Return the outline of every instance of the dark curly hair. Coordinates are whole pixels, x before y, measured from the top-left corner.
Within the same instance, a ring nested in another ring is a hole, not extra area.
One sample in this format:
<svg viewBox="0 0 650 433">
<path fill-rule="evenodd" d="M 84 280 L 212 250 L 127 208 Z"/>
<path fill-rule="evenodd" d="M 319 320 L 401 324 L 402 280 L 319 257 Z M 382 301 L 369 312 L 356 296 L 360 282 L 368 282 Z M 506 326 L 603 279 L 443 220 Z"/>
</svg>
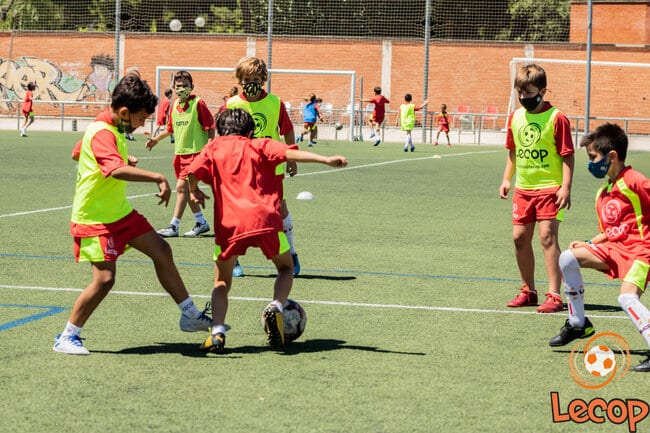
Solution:
<svg viewBox="0 0 650 433">
<path fill-rule="evenodd" d="M 122 107 L 128 108 L 130 112 L 136 112 L 144 109 L 149 115 L 154 112 L 158 102 L 158 98 L 153 93 L 151 89 L 147 83 L 137 76 L 133 74 L 129 74 L 122 78 L 113 90 L 111 100 L 111 107 L 116 110 Z"/>
</svg>

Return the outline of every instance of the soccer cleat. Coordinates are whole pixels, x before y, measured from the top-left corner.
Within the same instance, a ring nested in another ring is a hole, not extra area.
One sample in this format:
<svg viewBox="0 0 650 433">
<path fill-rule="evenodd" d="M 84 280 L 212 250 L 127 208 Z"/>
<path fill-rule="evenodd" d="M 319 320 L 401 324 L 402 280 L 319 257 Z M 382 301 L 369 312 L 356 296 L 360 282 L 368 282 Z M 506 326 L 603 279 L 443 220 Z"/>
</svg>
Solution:
<svg viewBox="0 0 650 433">
<path fill-rule="evenodd" d="M 296 138 L 295 142 L 298 143 L 302 142 L 303 138 L 303 134 L 299 134 Z"/>
<path fill-rule="evenodd" d="M 244 272 L 243 269 L 238 261 L 237 261 L 234 268 L 233 267 L 233 272 L 232 276 L 235 277 L 242 277 L 244 276 Z"/>
<path fill-rule="evenodd" d="M 124 134 L 126 139 L 130 141 L 136 141 L 136 138 L 130 133 L 126 133 Z"/>
<path fill-rule="evenodd" d="M 183 237 L 196 237 L 203 233 L 209 232 L 210 228 L 210 227 L 207 221 L 202 222 L 204 223 L 196 223 L 193 229 L 183 234 Z"/>
<path fill-rule="evenodd" d="M 317 144 L 317 141 L 315 140 L 310 140 L 309 144 L 307 145 L 310 147 L 311 147 Z"/>
<path fill-rule="evenodd" d="M 412 152 L 416 151 L 415 150 L 415 148 L 412 144 L 410 150 Z"/>
<path fill-rule="evenodd" d="M 537 312 L 542 313 L 554 313 L 559 312 L 564 310 L 562 299 L 560 296 L 548 292 L 545 296 L 546 296 L 544 303 L 537 307 Z"/>
<path fill-rule="evenodd" d="M 212 319 L 207 315 L 210 310 L 210 303 L 208 302 L 205 308 L 199 317 L 195 318 L 191 318 L 182 314 L 180 320 L 179 324 L 181 331 L 186 332 L 195 332 L 210 331 L 212 323 Z"/>
<path fill-rule="evenodd" d="M 56 352 L 73 355 L 89 355 L 90 353 L 83 345 L 81 338 L 77 335 L 66 335 L 58 334 L 55 339 L 53 350 Z"/>
<path fill-rule="evenodd" d="M 219 354 L 224 352 L 225 346 L 225 342 L 226 336 L 222 333 L 218 333 L 215 335 L 209 335 L 206 339 L 201 345 L 200 350 Z"/>
<path fill-rule="evenodd" d="M 369 138 L 374 138 L 375 136 L 375 132 L 373 131 L 369 134 Z"/>
<path fill-rule="evenodd" d="M 20 136 L 23 137 L 27 137 L 26 130 L 23 128 L 21 128 L 20 131 Z"/>
<path fill-rule="evenodd" d="M 381 141 L 381 139 L 377 138 L 374 143 L 374 145 L 375 147 L 379 145 Z"/>
<path fill-rule="evenodd" d="M 294 269 L 293 275 L 296 276 L 300 273 L 300 268 L 301 268 L 297 253 L 293 253 L 292 256 L 293 261 Z"/>
<path fill-rule="evenodd" d="M 634 371 L 641 372 L 650 372 L 650 356 L 648 356 L 648 358 L 644 361 L 643 361 L 634 367 L 633 368 Z"/>
<path fill-rule="evenodd" d="M 265 331 L 267 334 L 267 341 L 272 348 L 277 350 L 283 348 L 285 343 L 283 325 L 283 315 L 275 305 L 270 304 L 263 310 L 264 325 Z"/>
<path fill-rule="evenodd" d="M 408 146 L 406 146 L 403 148 L 404 152 L 408 152 Z"/>
<path fill-rule="evenodd" d="M 537 292 L 529 289 L 527 285 L 525 285 L 520 288 L 520 293 L 513 299 L 507 303 L 507 306 L 513 308 L 528 306 L 536 306 L 538 303 Z"/>
<path fill-rule="evenodd" d="M 589 337 L 595 332 L 592 324 L 589 319 L 585 317 L 585 322 L 583 327 L 571 326 L 568 319 L 566 321 L 559 334 L 550 339 L 549 345 L 554 347 L 565 345 L 576 339 Z"/>
<path fill-rule="evenodd" d="M 160 236 L 164 238 L 173 237 L 178 237 L 179 233 L 177 227 L 171 224 L 166 227 L 166 228 L 158 230 L 157 232 Z"/>
</svg>

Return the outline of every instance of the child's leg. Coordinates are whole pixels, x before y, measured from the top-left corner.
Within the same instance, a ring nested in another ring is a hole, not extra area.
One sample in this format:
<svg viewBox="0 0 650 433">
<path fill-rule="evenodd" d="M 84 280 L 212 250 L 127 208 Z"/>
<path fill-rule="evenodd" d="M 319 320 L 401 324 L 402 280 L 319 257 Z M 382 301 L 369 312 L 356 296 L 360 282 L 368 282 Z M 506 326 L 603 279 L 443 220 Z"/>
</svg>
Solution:
<svg viewBox="0 0 650 433">
<path fill-rule="evenodd" d="M 561 274 L 558 262 L 560 254 L 558 239 L 559 221 L 555 220 L 545 220 L 539 221 L 539 237 L 545 260 L 545 265 L 547 272 L 549 283 L 549 287 L 548 292 L 560 296 Z"/>
<path fill-rule="evenodd" d="M 291 255 L 289 251 L 287 251 L 271 258 L 277 269 L 278 273 L 275 281 L 273 298 L 282 306 L 285 304 L 290 294 L 293 282 L 293 263 Z"/>
<path fill-rule="evenodd" d="M 174 218 L 181 220 L 185 209 L 189 201 L 189 186 L 185 179 L 177 179 L 176 190 L 177 195 L 174 212 Z M 197 203 L 195 206 L 200 210 L 200 207 Z"/>
<path fill-rule="evenodd" d="M 24 128 L 26 130 L 30 125 L 34 123 L 34 116 L 31 112 L 30 114 L 26 120 L 27 122 Z"/>
<path fill-rule="evenodd" d="M 287 237 L 289 243 L 290 249 L 291 254 L 296 254 L 294 243 L 294 239 L 293 224 L 291 216 L 285 199 L 280 200 L 280 209 L 281 215 L 283 219 L 283 229 Z"/>
<path fill-rule="evenodd" d="M 535 264 L 534 254 L 532 246 L 532 239 L 534 232 L 534 223 L 523 225 L 513 225 L 513 238 L 515 249 L 516 260 L 523 284 L 527 286 L 531 291 L 535 291 L 535 284 L 534 280 Z"/>
<path fill-rule="evenodd" d="M 74 305 L 69 319 L 69 323 L 79 328 L 83 327 L 88 319 L 109 292 L 113 286 L 115 281 L 116 262 L 98 262 L 92 264 L 92 268 L 93 278 L 91 282 L 78 297 Z M 70 332 L 67 326 L 63 333 Z"/>
<path fill-rule="evenodd" d="M 228 295 L 232 282 L 232 273 L 238 257 L 234 256 L 225 261 L 219 259 L 215 261 L 215 273 L 214 286 L 211 297 L 213 317 L 212 321 L 213 325 L 212 334 L 221 333 L 225 335 L 225 319 L 228 307 Z"/>
<path fill-rule="evenodd" d="M 564 291 L 566 295 L 568 306 L 569 319 L 569 324 L 574 327 L 583 327 L 585 322 L 584 295 L 584 285 L 580 270 L 580 265 L 573 251 L 585 253 L 582 249 L 576 250 L 569 249 L 562 252 L 559 258 L 559 266 L 564 279 Z"/>
</svg>

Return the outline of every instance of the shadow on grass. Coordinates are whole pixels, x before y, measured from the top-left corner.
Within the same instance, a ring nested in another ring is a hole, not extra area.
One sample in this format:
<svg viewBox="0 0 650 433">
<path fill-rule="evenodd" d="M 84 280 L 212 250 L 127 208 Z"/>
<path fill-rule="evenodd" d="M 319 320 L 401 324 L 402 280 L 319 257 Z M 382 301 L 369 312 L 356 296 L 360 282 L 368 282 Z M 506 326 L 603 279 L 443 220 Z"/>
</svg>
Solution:
<svg viewBox="0 0 650 433">
<path fill-rule="evenodd" d="M 283 351 L 277 351 L 281 355 L 298 355 L 302 353 L 308 353 L 325 352 L 335 350 L 356 350 L 379 353 L 405 355 L 426 356 L 426 353 L 416 352 L 393 351 L 370 346 L 351 345 L 347 345 L 346 341 L 329 339 L 312 339 L 310 340 L 293 342 L 286 345 Z M 160 342 L 152 345 L 127 348 L 118 351 L 98 350 L 92 350 L 91 353 L 98 353 L 122 355 L 145 355 L 168 354 L 176 353 L 184 356 L 202 358 L 207 354 L 199 350 L 199 344 L 195 343 L 170 343 Z M 265 345 L 261 346 L 249 346 L 230 347 L 226 347 L 225 352 L 219 356 L 254 354 L 273 351 L 274 350 Z"/>
<path fill-rule="evenodd" d="M 584 305 L 585 311 L 591 311 L 612 312 L 622 312 L 621 307 L 617 304 L 613 305 L 591 304 L 586 304 Z"/>
<path fill-rule="evenodd" d="M 345 281 L 355 280 L 357 278 L 354 276 L 344 276 L 322 275 L 311 275 L 300 273 L 299 275 L 294 277 L 294 279 L 315 280 Z M 263 278 L 268 279 L 273 278 L 274 280 L 277 276 L 277 274 L 260 275 L 256 275 L 246 274 L 244 278 Z"/>
</svg>

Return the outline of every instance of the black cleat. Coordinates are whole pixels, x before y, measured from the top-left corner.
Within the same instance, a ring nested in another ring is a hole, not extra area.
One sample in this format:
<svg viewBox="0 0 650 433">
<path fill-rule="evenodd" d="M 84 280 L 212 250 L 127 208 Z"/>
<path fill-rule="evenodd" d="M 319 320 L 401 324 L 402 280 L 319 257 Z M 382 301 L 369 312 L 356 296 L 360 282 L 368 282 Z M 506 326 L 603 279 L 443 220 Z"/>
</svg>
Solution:
<svg viewBox="0 0 650 433">
<path fill-rule="evenodd" d="M 594 334 L 594 327 L 588 318 L 585 318 L 585 322 L 583 327 L 575 327 L 570 325 L 568 318 L 565 323 L 565 324 L 561 329 L 559 334 L 550 339 L 549 345 L 553 347 L 565 345 L 576 339 L 589 337 Z"/>
<path fill-rule="evenodd" d="M 209 335 L 205 341 L 200 345 L 200 350 L 208 352 L 215 353 L 219 354 L 224 352 L 225 344 L 225 335 L 221 333 L 217 333 L 216 335 Z"/>
<path fill-rule="evenodd" d="M 650 372 L 650 356 L 648 356 L 648 358 L 634 367 L 633 366 L 633 370 L 639 372 Z"/>
</svg>

